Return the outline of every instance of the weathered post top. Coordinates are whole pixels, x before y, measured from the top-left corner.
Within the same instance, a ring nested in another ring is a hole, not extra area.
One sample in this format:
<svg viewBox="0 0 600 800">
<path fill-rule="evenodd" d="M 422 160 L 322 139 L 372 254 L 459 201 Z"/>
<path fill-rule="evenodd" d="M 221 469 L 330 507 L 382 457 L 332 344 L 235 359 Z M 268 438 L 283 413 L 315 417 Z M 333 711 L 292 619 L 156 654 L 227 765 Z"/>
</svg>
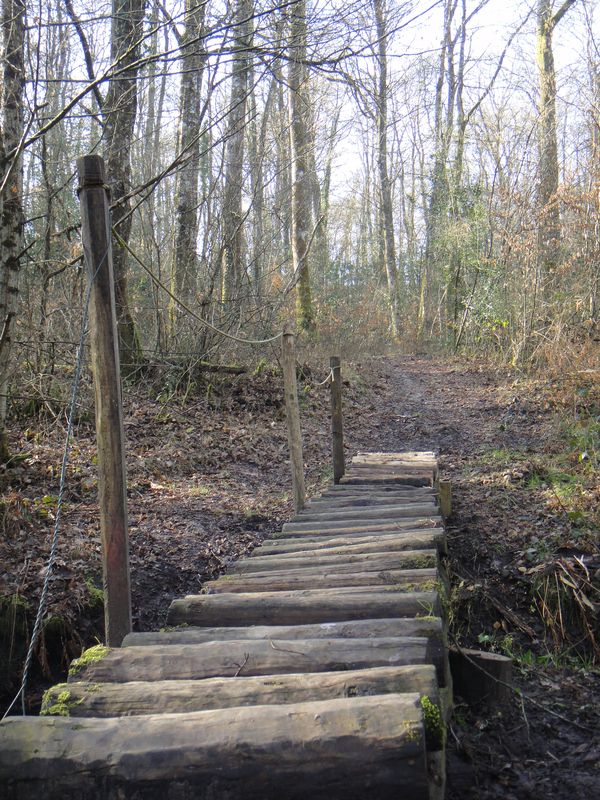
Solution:
<svg viewBox="0 0 600 800">
<path fill-rule="evenodd" d="M 79 190 L 96 186 L 106 187 L 106 173 L 104 161 L 101 156 L 92 154 L 78 158 L 76 163 L 79 181 Z"/>
</svg>

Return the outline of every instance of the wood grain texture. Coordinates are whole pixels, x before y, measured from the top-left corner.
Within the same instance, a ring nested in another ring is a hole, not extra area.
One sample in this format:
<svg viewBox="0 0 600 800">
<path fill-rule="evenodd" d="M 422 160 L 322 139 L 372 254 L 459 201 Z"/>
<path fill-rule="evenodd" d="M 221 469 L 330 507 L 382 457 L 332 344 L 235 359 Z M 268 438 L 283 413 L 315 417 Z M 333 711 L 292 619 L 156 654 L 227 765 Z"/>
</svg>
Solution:
<svg viewBox="0 0 600 800">
<path fill-rule="evenodd" d="M 339 573 L 333 568 L 319 566 L 315 568 L 297 569 L 251 573 L 237 577 L 230 575 L 226 575 L 219 579 L 207 583 L 204 587 L 209 594 L 229 592 L 276 591 L 288 591 L 298 589 L 312 589 L 341 587 L 380 586 L 392 587 L 398 591 L 412 591 L 431 587 L 438 579 L 437 569 L 418 569 L 410 570 L 392 569 L 360 572 L 358 565 L 355 571 Z"/>
<path fill-rule="evenodd" d="M 332 638 L 377 638 L 413 636 L 430 638 L 434 637 L 441 641 L 443 636 L 442 619 L 431 617 L 426 618 L 416 617 L 414 618 L 389 618 L 292 625 L 252 625 L 240 627 L 185 627 L 157 632 L 132 632 L 124 639 L 123 646 L 139 646 L 159 644 L 185 644 L 234 639 L 309 639 Z"/>
<path fill-rule="evenodd" d="M 418 637 L 392 637 L 394 638 L 290 640 L 228 640 L 185 645 L 161 645 L 111 649 L 103 659 L 91 662 L 68 679 L 69 684 L 82 681 L 119 683 L 133 681 L 185 680 L 218 677 L 229 677 L 304 672 L 321 672 L 387 666 L 433 664 L 439 673 L 443 668 L 443 653 L 435 640 Z"/>
<path fill-rule="evenodd" d="M 4 800 L 29 800 L 38 796 L 50 800 L 172 800 L 214 800 L 221 797 L 230 800 L 332 800 L 397 799 L 429 800 L 422 718 L 418 694 L 390 694 L 283 705 L 261 706 L 117 719 L 11 718 L 0 723 L 0 777 Z"/>
<path fill-rule="evenodd" d="M 70 717 L 90 716 L 101 717 L 179 713 L 242 706 L 271 705 L 325 700 L 341 697 L 356 697 L 395 693 L 416 693 L 438 703 L 438 690 L 435 670 L 433 665 L 416 665 L 311 673 L 297 673 L 262 676 L 189 680 L 140 681 L 121 683 L 72 683 L 68 685 Z M 60 694 L 66 690 L 63 684 L 51 690 L 47 704 L 60 703 Z"/>
<path fill-rule="evenodd" d="M 205 626 L 274 625 L 287 625 L 369 619 L 439 615 L 439 598 L 436 592 L 405 593 L 399 594 L 378 592 L 375 586 L 362 592 L 356 589 L 349 595 L 342 589 L 249 593 L 190 596 L 173 601 L 168 612 L 167 621 L 169 625 L 187 624 Z"/>
<path fill-rule="evenodd" d="M 273 570 L 309 568 L 321 565 L 332 570 L 335 566 L 339 572 L 347 572 L 356 571 L 356 565 L 360 565 L 363 571 L 370 570 L 431 568 L 435 566 L 437 561 L 437 550 L 416 550 L 372 552 L 344 552 L 342 548 L 341 552 L 324 552 L 317 550 L 308 554 L 298 553 L 258 556 L 241 560 L 235 563 L 235 569 L 229 570 L 227 574 L 233 576 L 245 575 L 249 573 Z"/>
</svg>

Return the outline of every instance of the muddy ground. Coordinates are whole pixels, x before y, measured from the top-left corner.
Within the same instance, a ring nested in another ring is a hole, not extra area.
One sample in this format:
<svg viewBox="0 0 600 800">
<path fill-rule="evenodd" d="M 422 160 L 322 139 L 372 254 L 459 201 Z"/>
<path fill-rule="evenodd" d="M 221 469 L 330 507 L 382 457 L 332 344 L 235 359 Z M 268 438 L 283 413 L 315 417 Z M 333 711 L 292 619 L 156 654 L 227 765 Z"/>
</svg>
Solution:
<svg viewBox="0 0 600 800">
<path fill-rule="evenodd" d="M 348 457 L 358 450 L 433 449 L 439 451 L 442 476 L 453 482 L 453 513 L 448 523 L 451 637 L 461 645 L 493 650 L 515 658 L 513 701 L 505 708 L 469 707 L 459 698 L 448 736 L 448 798 L 557 799 L 600 798 L 600 684 L 592 639 L 598 628 L 598 555 L 596 454 L 567 422 L 593 413 L 589 378 L 567 388 L 550 380 L 529 380 L 512 372 L 421 356 L 398 356 L 345 365 L 345 423 Z M 192 593 L 275 530 L 291 515 L 285 424 L 279 374 L 266 367 L 257 374 L 210 380 L 185 393 L 159 391 L 152 382 L 125 391 L 125 426 L 127 435 L 134 627 L 141 630 L 160 627 L 172 597 Z M 64 416 L 14 419 L 13 450 L 27 455 L 3 472 L 0 521 L 0 596 L 13 598 L 12 616 L 3 614 L 2 646 L 12 677 L 1 698 L 5 704 L 18 685 L 18 668 L 43 578 L 55 513 Z M 35 712 L 44 687 L 61 678 L 70 659 L 102 634 L 100 545 L 98 540 L 93 435 L 88 392 L 84 394 L 72 459 L 66 506 L 42 645 L 37 655 L 27 702 Z M 304 372 L 300 391 L 309 494 L 330 482 L 327 385 L 319 385 L 327 370 L 317 364 Z"/>
</svg>

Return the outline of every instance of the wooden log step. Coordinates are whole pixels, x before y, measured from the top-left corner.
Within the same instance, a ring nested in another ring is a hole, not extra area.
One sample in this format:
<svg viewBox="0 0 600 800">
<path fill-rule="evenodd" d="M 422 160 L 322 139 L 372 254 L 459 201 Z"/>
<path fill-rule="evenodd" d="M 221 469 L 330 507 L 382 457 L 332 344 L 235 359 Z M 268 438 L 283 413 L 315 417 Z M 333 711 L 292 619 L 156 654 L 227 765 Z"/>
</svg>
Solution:
<svg viewBox="0 0 600 800">
<path fill-rule="evenodd" d="M 310 552 L 317 550 L 327 552 L 340 548 L 344 548 L 344 552 L 358 552 L 395 551 L 425 549 L 433 549 L 444 541 L 445 535 L 442 528 L 428 530 L 387 534 L 383 533 L 375 536 L 366 536 L 362 534 L 348 535 L 341 537 L 299 537 L 294 539 L 272 540 L 265 540 L 262 544 L 249 554 L 250 558 L 305 551 Z"/>
<path fill-rule="evenodd" d="M 337 533 L 339 535 L 354 531 L 372 532 L 388 530 L 416 529 L 420 527 L 430 527 L 441 526 L 441 517 L 438 510 L 436 512 L 426 516 L 402 519 L 398 518 L 365 521 L 357 520 L 310 522 L 302 522 L 287 523 L 283 525 L 281 535 L 274 538 L 287 538 L 295 534 Z"/>
<path fill-rule="evenodd" d="M 439 514 L 439 507 L 433 503 L 404 503 L 404 504 L 368 507 L 363 507 L 348 509 L 327 508 L 317 511 L 310 509 L 304 510 L 292 518 L 291 522 L 319 522 L 357 520 L 373 520 L 415 517 L 421 517 Z"/>
<path fill-rule="evenodd" d="M 366 486 L 368 485 L 345 485 L 341 483 L 339 484 L 331 485 L 323 492 L 323 496 L 333 495 L 346 496 L 353 496 L 357 495 L 362 496 L 370 494 L 381 495 L 388 495 L 393 496 L 398 493 L 409 493 L 416 496 L 421 493 L 427 496 L 431 496 L 435 494 L 434 488 L 430 486 L 400 485 L 393 483 L 386 485 Z"/>
<path fill-rule="evenodd" d="M 389 475 L 394 477 L 405 475 L 428 475 L 433 476 L 435 472 L 435 464 L 424 462 L 414 463 L 392 462 L 385 464 L 362 464 L 353 462 L 347 471 L 348 475 L 374 475 L 379 477 Z"/>
<path fill-rule="evenodd" d="M 378 586 L 394 587 L 398 591 L 422 591 L 436 588 L 436 581 L 440 578 L 436 569 L 362 571 L 357 565 L 356 572 L 336 572 L 334 568 L 321 567 L 310 569 L 294 569 L 253 573 L 239 577 L 227 575 L 205 584 L 204 589 L 210 594 L 228 592 L 278 591 L 343 587 Z"/>
<path fill-rule="evenodd" d="M 90 659 L 85 654 L 73 662 L 68 679 L 69 684 L 76 681 L 120 683 L 132 681 L 194 680 L 206 678 L 269 675 L 302 672 L 323 672 L 386 666 L 433 664 L 438 674 L 443 673 L 445 652 L 436 640 L 422 637 L 393 637 L 395 638 L 290 640 L 235 640 L 213 641 L 200 644 L 164 645 L 107 649 L 102 658 Z"/>
<path fill-rule="evenodd" d="M 410 636 L 443 639 L 443 627 L 441 619 L 437 617 L 417 617 L 413 618 L 389 618 L 293 625 L 253 625 L 242 627 L 184 627 L 155 632 L 132 632 L 125 637 L 122 646 L 145 646 L 157 644 L 188 644 L 235 639 L 291 639 L 351 638 L 382 638 Z"/>
<path fill-rule="evenodd" d="M 432 486 L 433 482 L 433 476 L 431 472 L 399 473 L 393 476 L 386 472 L 377 473 L 370 471 L 363 474 L 349 473 L 340 479 L 340 484 L 345 485 L 357 486 L 362 485 L 369 486 L 376 485 L 378 489 L 380 485 L 394 485 L 401 484 L 417 486 Z"/>
<path fill-rule="evenodd" d="M 436 495 L 434 487 L 421 487 L 409 485 L 404 485 L 377 486 L 372 487 L 369 493 L 365 487 L 358 486 L 356 487 L 340 484 L 336 484 L 325 487 L 320 494 L 309 498 L 310 502 L 323 498 L 336 498 L 340 499 L 349 498 L 363 499 L 368 495 L 380 500 L 391 499 L 398 497 L 406 497 L 409 499 L 428 498 Z"/>
<path fill-rule="evenodd" d="M 357 494 L 346 496 L 337 494 L 315 497 L 305 504 L 305 509 L 318 511 L 325 507 L 341 509 L 383 507 L 391 505 L 422 503 L 428 502 L 437 503 L 437 497 L 433 493 L 427 494 L 423 493 L 415 496 L 408 495 L 404 492 L 392 495 L 380 495 L 366 494 L 361 496 Z"/>
<path fill-rule="evenodd" d="M 359 456 L 358 458 L 353 458 L 350 464 L 349 470 L 363 469 L 392 470 L 397 469 L 416 470 L 435 469 L 437 466 L 437 459 L 429 457 L 415 458 L 399 456 L 395 458 L 390 458 L 378 460 L 370 459 L 364 459 Z"/>
<path fill-rule="evenodd" d="M 430 698 L 433 703 L 439 705 L 439 695 L 434 665 L 423 664 L 315 673 L 296 673 L 262 676 L 192 680 L 139 681 L 122 683 L 98 683 L 76 682 L 54 686 L 44 696 L 42 715 L 68 715 L 72 717 L 102 717 L 178 713 L 243 706 L 285 704 L 348 697 L 357 697 L 396 693 L 414 693 Z"/>
<path fill-rule="evenodd" d="M 360 565 L 362 571 L 388 569 L 429 569 L 437 566 L 437 552 L 433 550 L 357 553 L 345 553 L 342 548 L 340 553 L 324 554 L 319 549 L 304 557 L 303 552 L 247 558 L 236 562 L 227 574 L 233 576 L 240 576 L 255 572 L 278 571 L 290 569 L 314 568 L 321 565 L 333 570 L 335 567 L 338 572 L 347 572 L 356 571 L 356 565 Z"/>
<path fill-rule="evenodd" d="M 359 451 L 352 459 L 352 463 L 385 463 L 396 460 L 413 461 L 427 460 L 437 464 L 437 457 L 435 452 L 431 451 L 416 451 L 394 452 L 385 452 Z"/>
<path fill-rule="evenodd" d="M 282 800 L 363 800 L 367 797 L 390 800 L 406 797 L 415 800 L 428 800 L 424 732 L 419 696 L 415 693 L 338 699 L 285 705 L 272 705 L 117 719 L 9 718 L 0 723 L 0 782 L 4 788 L 3 800 L 22 800 L 38 796 L 50 800 L 164 800 L 175 797 L 179 800 Z"/>
<path fill-rule="evenodd" d="M 438 466 L 435 458 L 414 458 L 414 459 L 398 457 L 393 459 L 388 459 L 384 461 L 362 460 L 357 460 L 353 459 L 350 465 L 349 470 L 353 472 L 357 470 L 371 470 L 382 471 L 386 470 L 393 471 L 423 471 L 429 469 L 434 469 Z"/>
<path fill-rule="evenodd" d="M 365 593 L 356 589 L 349 595 L 344 589 L 306 590 L 285 592 L 237 593 L 210 595 L 192 595 L 172 602 L 167 615 L 167 625 L 184 624 L 206 626 L 273 625 L 292 625 L 368 619 L 425 616 L 439 616 L 440 608 L 439 598 L 437 592 L 389 593 L 378 591 L 375 586 Z"/>
</svg>

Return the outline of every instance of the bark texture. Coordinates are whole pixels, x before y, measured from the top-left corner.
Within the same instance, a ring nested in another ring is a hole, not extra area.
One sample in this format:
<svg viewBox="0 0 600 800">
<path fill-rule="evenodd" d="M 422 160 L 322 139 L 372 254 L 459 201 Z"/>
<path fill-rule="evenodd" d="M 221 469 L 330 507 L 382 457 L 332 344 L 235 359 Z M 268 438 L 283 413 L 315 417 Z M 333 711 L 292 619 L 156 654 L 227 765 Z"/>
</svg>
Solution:
<svg viewBox="0 0 600 800">
<path fill-rule="evenodd" d="M 198 259 L 197 255 L 200 147 L 201 119 L 201 90 L 205 58 L 203 37 L 206 3 L 195 0 L 186 0 L 186 24 L 181 43 L 182 58 L 181 63 L 182 70 L 180 94 L 180 122 L 178 134 L 178 153 L 182 163 L 177 176 L 175 249 L 171 288 L 175 295 L 186 301 L 193 297 L 197 284 Z"/>
<path fill-rule="evenodd" d="M 292 172 L 292 229 L 291 242 L 292 262 L 296 285 L 296 320 L 300 330 L 311 330 L 314 326 L 314 313 L 310 277 L 309 255 L 311 240 L 312 216 L 312 196 L 308 154 L 310 143 L 310 133 L 308 129 L 309 88 L 307 71 L 305 65 L 307 53 L 307 37 L 306 4 L 305 0 L 299 0 L 291 8 L 289 60 L 288 77 L 290 125 L 290 141 Z"/>
<path fill-rule="evenodd" d="M 23 99 L 24 91 L 24 75 L 25 7 L 22 0 L 2 0 L 2 31 L 0 117 L 0 180 L 2 184 L 0 195 L 0 426 L 0 462 L 6 461 L 10 457 L 6 433 L 7 398 L 11 365 L 12 338 L 17 310 L 20 266 L 23 243 L 23 166 L 22 157 L 18 150 L 24 129 Z"/>
<path fill-rule="evenodd" d="M 105 158 L 113 208 L 112 218 L 113 226 L 121 238 L 128 243 L 131 231 L 130 203 L 124 198 L 131 189 L 131 155 L 137 110 L 138 64 L 143 26 L 144 0 L 113 0 L 111 30 L 111 62 L 117 66 L 118 75 L 110 81 L 104 104 L 104 118 Z M 127 285 L 127 253 L 116 241 L 113 247 L 113 258 L 115 282 L 115 294 L 123 372 L 129 371 L 141 358 L 140 345 L 128 302 Z"/>
</svg>

